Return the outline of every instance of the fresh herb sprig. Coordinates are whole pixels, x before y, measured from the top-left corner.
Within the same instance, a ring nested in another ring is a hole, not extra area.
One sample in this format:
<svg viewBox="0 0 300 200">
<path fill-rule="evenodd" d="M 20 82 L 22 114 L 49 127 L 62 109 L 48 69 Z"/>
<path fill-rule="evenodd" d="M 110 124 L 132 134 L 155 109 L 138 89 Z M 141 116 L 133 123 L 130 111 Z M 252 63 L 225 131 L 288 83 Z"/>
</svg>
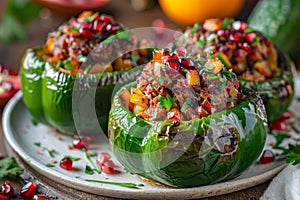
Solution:
<svg viewBox="0 0 300 200">
<path fill-rule="evenodd" d="M 0 179 L 1 179 L 7 176 L 12 175 L 16 176 L 17 175 L 22 173 L 23 171 L 18 165 L 15 161 L 14 158 L 10 157 L 8 157 L 0 159 Z"/>
<path fill-rule="evenodd" d="M 174 101 L 175 101 L 176 98 L 171 96 L 168 94 L 167 93 L 166 97 L 159 95 L 158 98 L 160 107 L 161 106 L 165 108 L 166 108 L 167 111 L 169 111 L 172 106 Z"/>
</svg>

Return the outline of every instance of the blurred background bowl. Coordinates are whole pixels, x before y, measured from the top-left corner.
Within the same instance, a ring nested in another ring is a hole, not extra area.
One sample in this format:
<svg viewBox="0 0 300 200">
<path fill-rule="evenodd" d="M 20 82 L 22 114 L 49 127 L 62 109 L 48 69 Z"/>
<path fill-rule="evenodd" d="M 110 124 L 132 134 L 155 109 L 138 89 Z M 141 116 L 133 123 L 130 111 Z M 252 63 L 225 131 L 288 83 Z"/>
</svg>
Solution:
<svg viewBox="0 0 300 200">
<path fill-rule="evenodd" d="M 243 6 L 246 0 L 184 0 L 186 1 L 180 0 L 159 0 L 159 3 L 162 9 L 167 16 L 174 21 L 182 25 L 191 25 L 195 22 L 202 22 L 208 18 L 214 18 L 235 17 L 239 13 Z"/>
</svg>

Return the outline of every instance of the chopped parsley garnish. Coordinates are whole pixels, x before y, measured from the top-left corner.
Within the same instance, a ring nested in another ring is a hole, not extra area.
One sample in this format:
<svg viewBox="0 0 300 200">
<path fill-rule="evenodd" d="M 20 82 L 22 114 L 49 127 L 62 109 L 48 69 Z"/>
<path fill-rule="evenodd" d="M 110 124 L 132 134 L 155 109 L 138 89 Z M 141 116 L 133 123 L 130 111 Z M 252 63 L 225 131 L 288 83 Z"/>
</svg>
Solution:
<svg viewBox="0 0 300 200">
<path fill-rule="evenodd" d="M 56 156 L 54 154 L 58 153 L 53 149 L 47 149 L 47 151 L 50 157 L 53 158 Z"/>
<path fill-rule="evenodd" d="M 252 28 L 248 27 L 246 28 L 245 28 L 244 32 L 247 33 L 254 32 L 254 30 Z"/>
<path fill-rule="evenodd" d="M 130 32 L 129 34 L 128 30 L 122 29 L 120 30 L 118 30 L 116 36 L 120 39 L 126 39 L 126 40 L 130 39 Z"/>
<path fill-rule="evenodd" d="M 76 32 L 79 33 L 81 31 L 79 29 L 75 27 L 71 27 L 71 30 Z"/>
<path fill-rule="evenodd" d="M 221 28 L 222 29 L 230 29 L 231 27 L 230 20 L 227 18 L 226 17 L 223 21 Z"/>
<path fill-rule="evenodd" d="M 88 165 L 86 165 L 85 172 L 85 174 L 92 175 L 94 174 L 94 170 Z"/>
<path fill-rule="evenodd" d="M 85 152 L 85 155 L 88 160 L 93 167 L 95 169 L 91 169 L 97 172 L 99 174 L 101 174 L 101 170 L 99 170 L 99 169 L 91 158 L 97 155 L 97 153 L 95 152 L 90 152 L 86 151 L 83 147 L 82 151 Z"/>
<path fill-rule="evenodd" d="M 292 165 L 296 165 L 300 164 L 300 145 L 292 145 L 290 144 L 288 148 L 288 152 L 284 152 L 288 154 L 287 155 L 286 161 L 287 163 L 291 163 Z"/>
<path fill-rule="evenodd" d="M 44 166 L 51 168 L 56 166 L 50 163 L 49 163 Z"/>
<path fill-rule="evenodd" d="M 185 68 L 182 68 L 182 72 L 187 73 L 189 71 Z"/>
<path fill-rule="evenodd" d="M 299 134 L 300 133 L 299 129 L 298 129 L 294 126 L 292 124 L 291 128 L 295 133 Z"/>
<path fill-rule="evenodd" d="M 152 89 L 155 90 L 157 90 L 157 88 L 153 85 L 152 84 Z"/>
<path fill-rule="evenodd" d="M 202 48 L 206 45 L 206 42 L 203 40 L 199 40 L 197 43 L 198 46 Z"/>
<path fill-rule="evenodd" d="M 176 98 L 171 96 L 168 94 L 167 93 L 166 97 L 164 97 L 160 95 L 158 97 L 159 101 L 159 105 L 165 108 L 166 108 L 167 111 L 169 111 L 172 106 L 174 101 L 175 101 Z"/>
<path fill-rule="evenodd" d="M 41 147 L 41 143 L 39 142 L 35 142 L 34 145 L 38 147 Z"/>
<path fill-rule="evenodd" d="M 206 78 L 209 80 L 218 79 L 221 77 L 219 75 L 211 74 Z"/>
<path fill-rule="evenodd" d="M 31 121 L 34 126 L 37 126 L 38 125 L 38 121 L 36 119 L 32 119 Z"/>
<path fill-rule="evenodd" d="M 12 175 L 17 175 L 22 173 L 23 171 L 18 165 L 15 161 L 14 158 L 10 157 L 8 157 L 0 159 L 0 179 L 1 179 L 7 176 Z"/>
</svg>

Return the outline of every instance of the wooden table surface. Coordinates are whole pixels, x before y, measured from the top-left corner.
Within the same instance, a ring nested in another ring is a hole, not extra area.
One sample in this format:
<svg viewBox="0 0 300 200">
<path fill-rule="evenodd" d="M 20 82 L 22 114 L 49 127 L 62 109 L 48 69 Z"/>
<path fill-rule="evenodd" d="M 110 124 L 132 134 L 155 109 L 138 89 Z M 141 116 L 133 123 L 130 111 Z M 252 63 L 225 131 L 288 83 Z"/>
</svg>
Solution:
<svg viewBox="0 0 300 200">
<path fill-rule="evenodd" d="M 3 64 L 15 69 L 19 69 L 19 63 L 25 50 L 30 47 L 41 46 L 45 41 L 48 32 L 56 28 L 60 24 L 69 18 L 70 16 L 65 14 L 53 12 L 51 10 L 50 14 L 51 18 L 47 19 L 40 18 L 33 22 L 28 28 L 28 37 L 25 41 L 16 43 L 6 44 L 0 43 L 0 64 Z M 99 11 L 111 14 L 119 21 L 127 27 L 131 28 L 144 27 L 149 27 L 154 19 L 160 18 L 167 22 L 169 28 L 176 29 L 182 28 L 177 25 L 166 18 L 158 6 L 143 12 L 137 12 L 132 10 L 128 0 L 113 0 Z M 41 182 L 51 189 L 56 190 L 56 192 L 66 199 L 75 199 L 109 199 L 107 198 L 91 195 L 62 186 L 44 177 L 20 161 L 22 166 L 32 175 L 36 177 Z M 259 199 L 270 182 L 268 182 L 252 188 L 229 194 L 216 197 L 206 198 L 212 200 L 235 199 Z M 0 154 L 5 155 L 5 151 L 3 143 L 2 114 L 1 116 L 0 131 Z M 0 13 L 2 13 L 7 3 L 7 0 L 0 0 Z M 18 183 L 14 183 L 17 190 L 21 185 Z M 43 12 L 47 12 L 50 10 L 44 9 Z M 1 115 L 3 110 L 1 108 L 0 113 Z M 0 180 L 1 184 L 4 180 Z M 56 189 L 60 187 L 60 190 Z"/>
</svg>

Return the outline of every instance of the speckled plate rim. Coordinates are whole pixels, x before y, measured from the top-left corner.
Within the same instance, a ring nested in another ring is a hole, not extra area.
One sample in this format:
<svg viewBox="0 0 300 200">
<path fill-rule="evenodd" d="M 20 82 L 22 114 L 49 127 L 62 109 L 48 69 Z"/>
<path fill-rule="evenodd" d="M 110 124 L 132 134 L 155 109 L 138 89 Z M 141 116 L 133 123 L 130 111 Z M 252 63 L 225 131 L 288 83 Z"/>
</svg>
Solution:
<svg viewBox="0 0 300 200">
<path fill-rule="evenodd" d="M 190 199 L 207 197 L 221 195 L 241 190 L 260 184 L 269 180 L 277 174 L 286 166 L 284 163 L 268 171 L 258 175 L 250 177 L 246 177 L 241 179 L 228 181 L 206 186 L 190 188 L 167 188 L 161 187 L 154 190 L 146 190 L 142 188 L 138 189 L 119 188 L 107 188 L 95 187 L 95 185 L 67 176 L 45 166 L 40 163 L 30 155 L 24 151 L 22 147 L 14 136 L 13 129 L 10 125 L 12 112 L 16 109 L 16 105 L 22 101 L 22 92 L 20 91 L 13 97 L 5 107 L 2 120 L 5 137 L 11 147 L 27 164 L 48 178 L 55 181 L 75 189 L 100 195 L 120 198 L 139 199 Z"/>
</svg>

